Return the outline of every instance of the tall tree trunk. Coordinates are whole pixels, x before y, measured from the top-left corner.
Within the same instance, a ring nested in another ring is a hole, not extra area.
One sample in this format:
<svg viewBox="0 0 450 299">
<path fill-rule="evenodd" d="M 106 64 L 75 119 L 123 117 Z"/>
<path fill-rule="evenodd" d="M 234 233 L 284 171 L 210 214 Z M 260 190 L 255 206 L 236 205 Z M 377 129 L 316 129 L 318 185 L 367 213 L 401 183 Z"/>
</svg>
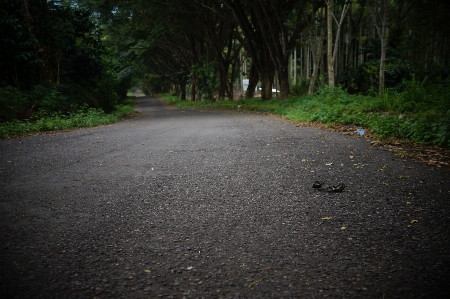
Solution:
<svg viewBox="0 0 450 299">
<path fill-rule="evenodd" d="M 180 79 L 179 81 L 180 87 L 181 95 L 180 99 L 184 101 L 185 99 L 186 101 L 186 83 L 187 79 L 186 76 L 183 75 Z"/>
<path fill-rule="evenodd" d="M 22 0 L 22 10 L 31 36 L 35 41 L 34 46 L 36 54 L 40 61 L 39 65 L 41 80 L 47 83 L 52 84 L 54 81 L 52 67 L 50 63 L 51 54 L 50 47 L 48 43 L 49 35 L 49 27 L 48 20 L 49 14 L 47 2 L 46 0 Z"/>
<path fill-rule="evenodd" d="M 371 8 L 371 12 L 378 36 L 380 37 L 381 43 L 380 71 L 379 72 L 379 94 L 382 95 L 384 91 L 385 81 L 385 73 L 386 55 L 387 41 L 386 37 L 387 33 L 387 20 L 388 0 L 380 0 L 380 5 L 373 5 Z"/>
<path fill-rule="evenodd" d="M 314 93 L 315 89 L 315 86 L 319 69 L 320 67 L 320 63 L 322 59 L 323 51 L 323 42 L 325 34 L 325 30 L 319 28 L 320 32 L 319 38 L 315 38 L 314 42 L 312 42 L 312 47 L 313 67 L 313 71 L 310 78 L 310 82 L 308 90 L 308 92 L 310 95 Z"/>
<path fill-rule="evenodd" d="M 191 101 L 195 101 L 196 99 L 197 88 L 196 87 L 196 79 L 194 75 L 191 75 Z"/>
<path fill-rule="evenodd" d="M 387 41 L 386 40 L 385 33 L 383 33 L 381 39 L 381 54 L 380 63 L 379 82 L 379 93 L 381 96 L 384 92 L 385 82 L 385 75 L 386 55 L 386 45 Z M 385 31 L 385 29 L 382 30 Z"/>
<path fill-rule="evenodd" d="M 333 14 L 332 9 L 333 4 L 333 0 L 328 0 L 327 9 L 327 33 L 328 31 L 327 38 L 327 56 L 328 78 L 328 82 L 329 88 L 331 88 L 335 87 L 334 74 L 334 62 L 332 54 L 333 50 L 333 22 L 332 18 Z"/>
<path fill-rule="evenodd" d="M 385 80 L 385 73 L 386 55 L 387 41 L 386 37 L 387 29 L 387 12 L 388 0 L 382 0 L 381 25 L 381 33 L 380 37 L 381 41 L 381 55 L 380 62 L 379 89 L 379 93 L 381 96 L 384 92 Z"/>
<path fill-rule="evenodd" d="M 278 79 L 280 87 L 280 99 L 284 100 L 288 98 L 290 93 L 290 89 L 289 70 L 289 60 L 290 54 L 287 54 L 284 59 L 284 62 L 281 63 L 280 68 L 278 72 Z"/>
<path fill-rule="evenodd" d="M 272 94 L 272 85 L 273 81 L 274 73 L 273 69 L 270 68 L 270 64 L 267 60 L 266 66 L 265 64 L 261 69 L 261 75 L 260 73 L 261 79 L 261 99 L 264 100 L 271 100 L 273 95 Z"/>
<path fill-rule="evenodd" d="M 264 100 L 268 100 L 272 99 L 272 80 L 268 78 L 266 77 L 268 76 L 262 76 L 261 79 L 261 98 Z"/>
<path fill-rule="evenodd" d="M 225 64 L 222 59 L 218 59 L 217 67 L 219 79 L 218 100 L 224 100 L 227 87 L 228 68 Z"/>
<path fill-rule="evenodd" d="M 328 30 L 327 43 L 327 53 L 328 75 L 328 84 L 330 88 L 335 88 L 335 73 L 334 66 L 336 57 L 338 52 L 341 28 L 347 11 L 349 6 L 348 4 L 344 4 L 339 21 L 337 27 L 336 38 L 333 43 L 333 16 L 334 18 L 333 9 L 333 0 L 328 0 L 327 9 L 327 26 Z M 332 48 L 334 43 L 334 49 Z"/>
<path fill-rule="evenodd" d="M 249 80 L 249 84 L 245 94 L 245 98 L 249 99 L 254 97 L 254 93 L 259 79 L 258 72 L 256 67 L 252 60 L 252 63 L 250 69 Z"/>
<path fill-rule="evenodd" d="M 311 61 L 311 53 L 310 46 L 306 46 L 305 49 L 305 59 L 306 63 L 305 72 L 305 76 L 306 78 L 310 76 L 310 71 L 311 65 L 310 67 Z"/>
<path fill-rule="evenodd" d="M 231 75 L 228 81 L 227 85 L 228 85 L 227 89 L 228 97 L 229 100 L 233 100 L 234 98 L 234 83 L 236 80 L 237 75 L 236 73 L 238 69 L 239 71 L 239 67 L 236 60 L 235 59 L 231 66 Z"/>
<path fill-rule="evenodd" d="M 297 85 L 297 48 L 294 49 L 293 64 L 293 79 L 294 85 Z"/>
<path fill-rule="evenodd" d="M 268 100 L 272 99 L 273 96 L 272 89 L 273 80 L 275 75 L 275 67 L 273 64 L 273 62 L 268 54 L 269 53 L 263 53 L 262 56 L 266 59 L 262 59 L 262 63 L 260 67 L 260 74 L 262 89 L 261 96 L 262 100 Z"/>
</svg>

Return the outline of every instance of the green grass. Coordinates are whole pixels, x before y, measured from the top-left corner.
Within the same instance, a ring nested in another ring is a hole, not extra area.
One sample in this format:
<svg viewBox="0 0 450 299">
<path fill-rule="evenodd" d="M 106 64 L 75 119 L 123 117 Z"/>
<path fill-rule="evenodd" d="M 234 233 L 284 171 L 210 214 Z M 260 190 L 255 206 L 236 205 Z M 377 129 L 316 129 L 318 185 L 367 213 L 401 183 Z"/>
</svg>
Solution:
<svg viewBox="0 0 450 299">
<path fill-rule="evenodd" d="M 266 112 L 281 116 L 295 122 L 319 122 L 329 125 L 338 124 L 353 125 L 368 128 L 379 139 L 397 138 L 409 142 L 437 145 L 450 148 L 450 88 L 441 86 L 423 84 L 411 81 L 404 84 L 392 90 L 387 90 L 383 96 L 376 96 L 350 95 L 340 88 L 330 89 L 322 89 L 315 95 L 292 96 L 284 101 L 277 99 L 266 101 L 256 98 L 246 100 L 228 101 L 181 101 L 178 97 L 167 94 L 160 95 L 169 103 L 179 108 L 203 108 L 236 110 Z"/>
<path fill-rule="evenodd" d="M 116 108 L 114 112 L 107 114 L 101 109 L 89 108 L 83 107 L 64 114 L 63 113 L 59 113 L 35 115 L 29 120 L 15 120 L 4 123 L 0 123 L 0 138 L 14 137 L 41 132 L 60 130 L 64 130 L 102 125 L 113 123 L 119 120 L 125 116 L 134 113 L 133 107 L 134 103 L 132 99 L 128 98 L 121 104 L 116 106 Z"/>
</svg>

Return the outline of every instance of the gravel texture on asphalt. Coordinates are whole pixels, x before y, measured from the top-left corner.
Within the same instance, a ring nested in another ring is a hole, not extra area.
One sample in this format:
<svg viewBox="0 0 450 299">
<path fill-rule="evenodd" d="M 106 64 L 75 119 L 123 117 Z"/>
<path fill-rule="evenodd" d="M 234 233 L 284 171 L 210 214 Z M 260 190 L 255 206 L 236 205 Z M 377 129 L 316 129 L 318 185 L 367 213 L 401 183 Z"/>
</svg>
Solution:
<svg viewBox="0 0 450 299">
<path fill-rule="evenodd" d="M 112 125 L 18 138 L 0 140 L 0 298 L 448 298 L 450 277 L 450 170 L 419 164 L 410 160 L 399 159 L 390 153 L 370 146 L 370 140 L 294 125 L 281 119 L 250 113 L 167 109 L 154 97 L 138 98 L 136 109 L 142 114 Z M 312 184 L 317 180 L 324 181 L 327 186 L 344 183 L 346 187 L 341 194 L 313 189 Z"/>
</svg>

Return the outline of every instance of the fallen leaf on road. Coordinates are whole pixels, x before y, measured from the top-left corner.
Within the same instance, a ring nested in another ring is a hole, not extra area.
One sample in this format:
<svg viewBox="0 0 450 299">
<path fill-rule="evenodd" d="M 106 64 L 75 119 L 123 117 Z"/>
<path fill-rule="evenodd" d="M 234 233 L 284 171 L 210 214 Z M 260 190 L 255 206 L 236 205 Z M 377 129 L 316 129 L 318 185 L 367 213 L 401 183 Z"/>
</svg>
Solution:
<svg viewBox="0 0 450 299">
<path fill-rule="evenodd" d="M 410 224 L 418 223 L 420 221 L 413 219 L 415 220 L 411 220 Z"/>
<path fill-rule="evenodd" d="M 145 273 L 151 273 L 151 270 L 145 269 L 147 270 L 144 270 Z"/>
<path fill-rule="evenodd" d="M 379 169 L 377 170 L 380 171 L 384 171 L 387 167 L 387 165 L 385 165 Z"/>
<path fill-rule="evenodd" d="M 342 226 L 341 229 L 342 230 L 346 230 L 348 228 L 346 226 Z"/>
<path fill-rule="evenodd" d="M 320 219 L 324 220 L 328 220 L 327 221 L 331 219 L 330 217 L 324 217 Z"/>
<path fill-rule="evenodd" d="M 253 282 L 247 287 L 250 288 L 251 288 L 256 285 L 260 283 L 261 281 L 262 280 L 258 280 Z"/>
</svg>

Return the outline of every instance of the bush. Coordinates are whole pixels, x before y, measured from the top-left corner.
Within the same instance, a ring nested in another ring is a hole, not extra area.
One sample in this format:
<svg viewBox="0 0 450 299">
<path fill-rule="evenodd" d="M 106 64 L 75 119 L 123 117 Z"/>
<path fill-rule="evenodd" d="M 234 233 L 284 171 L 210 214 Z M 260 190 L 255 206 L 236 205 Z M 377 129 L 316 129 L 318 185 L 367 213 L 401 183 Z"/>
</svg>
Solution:
<svg viewBox="0 0 450 299">
<path fill-rule="evenodd" d="M 306 94 L 308 92 L 310 80 L 309 79 L 305 79 L 301 78 L 303 79 L 298 83 L 292 86 L 290 91 L 291 93 L 291 95 L 298 96 Z"/>
<path fill-rule="evenodd" d="M 51 113 L 59 111 L 67 111 L 70 107 L 70 103 L 67 97 L 53 88 L 40 84 L 35 86 L 30 90 L 19 91 L 19 89 L 9 86 L 0 89 L 0 122 L 7 122 L 16 119 L 26 119 L 34 117 L 38 115 Z"/>
<path fill-rule="evenodd" d="M 47 131 L 71 129 L 75 128 L 95 126 L 103 124 L 108 124 L 116 121 L 125 115 L 130 114 L 134 112 L 131 105 L 122 105 L 113 113 L 106 114 L 102 109 L 90 108 L 86 105 L 77 108 L 73 107 L 73 110 L 67 114 L 60 113 L 46 114 L 39 115 L 41 117 L 33 121 L 27 120 L 22 121 L 16 120 L 0 124 L 0 138 L 4 138 L 12 136 L 17 136 Z"/>
<path fill-rule="evenodd" d="M 5 87 L 0 89 L 0 122 L 7 122 L 22 117 L 26 117 L 28 113 L 26 112 L 31 108 L 27 101 L 26 96 L 22 94 L 19 90 L 10 86 Z"/>
</svg>

